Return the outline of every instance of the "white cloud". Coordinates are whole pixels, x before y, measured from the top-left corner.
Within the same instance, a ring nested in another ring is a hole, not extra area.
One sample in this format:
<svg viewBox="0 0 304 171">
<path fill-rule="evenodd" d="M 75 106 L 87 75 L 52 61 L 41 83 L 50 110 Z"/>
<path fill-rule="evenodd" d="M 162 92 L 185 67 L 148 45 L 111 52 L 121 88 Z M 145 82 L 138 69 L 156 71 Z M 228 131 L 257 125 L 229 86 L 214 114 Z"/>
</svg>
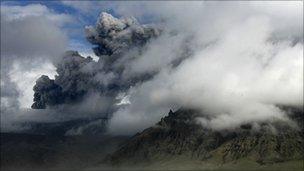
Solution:
<svg viewBox="0 0 304 171">
<path fill-rule="evenodd" d="M 72 17 L 66 14 L 58 14 L 54 12 L 47 7 L 43 5 L 39 4 L 28 4 L 30 5 L 23 6 L 19 6 L 17 5 L 13 6 L 1 5 L 1 15 L 7 20 L 11 21 L 16 20 L 21 20 L 30 17 L 41 17 L 41 16 L 45 17 L 45 19 L 53 22 L 57 24 L 63 24 L 67 22 L 71 22 L 73 19 Z"/>
<path fill-rule="evenodd" d="M 47 62 L 36 61 L 26 62 L 26 63 L 29 66 L 26 68 L 24 68 L 20 65 L 24 65 L 25 63 L 25 62 L 15 61 L 9 73 L 9 77 L 12 82 L 15 83 L 17 91 L 19 92 L 19 96 L 18 99 L 20 106 L 20 108 L 28 108 L 32 105 L 34 96 L 33 87 L 34 86 L 37 79 L 42 75 L 48 75 L 53 80 L 56 73 L 55 68 L 51 63 Z"/>
<path fill-rule="evenodd" d="M 48 58 L 58 55 L 64 51 L 66 46 L 67 40 L 66 36 L 61 28 L 63 23 L 70 22 L 71 19 L 72 18 L 65 14 L 57 14 L 50 11 L 47 7 L 42 5 L 36 4 L 37 5 L 17 6 L 9 6 L 1 5 L 1 50 L 2 58 L 40 58 L 41 56 L 45 56 Z"/>
<path fill-rule="evenodd" d="M 8 99 L 7 102 L 16 104 L 1 104 L 1 110 L 9 106 L 16 108 L 17 107 L 25 107 L 29 108 L 33 98 L 33 92 L 32 88 L 35 83 L 35 79 L 42 74 L 49 74 L 53 75 L 54 71 L 52 64 L 65 50 L 67 46 L 67 37 L 62 27 L 66 23 L 71 22 L 72 17 L 66 14 L 60 14 L 56 13 L 45 6 L 40 4 L 33 4 L 22 6 L 1 4 L 1 78 L 1 89 L 4 88 L 5 94 L 1 93 L 1 100 Z"/>
<path fill-rule="evenodd" d="M 179 46 L 169 46 L 167 41 L 158 43 L 151 56 L 149 50 L 142 54 L 133 70 L 144 72 L 150 69 L 145 64 L 154 64 L 157 60 L 157 56 L 163 56 L 163 60 L 158 63 L 160 73 L 151 80 L 132 88 L 130 92 L 130 105 L 113 114 L 113 118 L 110 123 L 110 131 L 116 133 L 130 133 L 125 131 L 131 127 L 134 132 L 152 125 L 159 120 L 161 116 L 171 108 L 184 107 L 201 109 L 206 114 L 210 115 L 211 119 L 203 123 L 215 129 L 221 129 L 234 127 L 246 122 L 252 122 L 267 121 L 275 119 L 286 119 L 284 113 L 275 105 L 303 106 L 303 23 L 302 6 L 292 6 L 292 10 L 285 10 L 275 3 L 270 3 L 265 6 L 245 2 L 237 3 L 233 2 L 183 3 L 168 2 L 173 6 L 159 6 L 147 7 L 151 11 L 155 10 L 158 15 L 164 15 L 170 28 L 182 35 L 193 34 L 191 42 L 195 42 L 192 55 L 176 68 L 171 68 L 164 64 L 173 60 L 169 58 L 178 54 Z M 275 10 L 272 11 L 268 8 L 273 6 Z M 296 15 L 293 21 L 289 19 Z M 285 21 L 290 24 L 282 25 Z M 170 51 L 169 55 L 162 55 Z M 178 42 L 174 40 L 171 44 Z"/>
</svg>

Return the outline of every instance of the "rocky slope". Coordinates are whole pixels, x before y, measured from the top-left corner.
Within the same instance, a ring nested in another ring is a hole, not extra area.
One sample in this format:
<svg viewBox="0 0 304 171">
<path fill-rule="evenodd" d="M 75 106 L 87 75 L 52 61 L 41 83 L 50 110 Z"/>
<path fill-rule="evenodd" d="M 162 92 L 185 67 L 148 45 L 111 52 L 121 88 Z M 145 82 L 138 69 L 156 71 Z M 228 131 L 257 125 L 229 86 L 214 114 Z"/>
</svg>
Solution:
<svg viewBox="0 0 304 171">
<path fill-rule="evenodd" d="M 304 157 L 304 153 L 303 142 L 304 144 L 303 128 L 295 128 L 288 125 L 287 123 L 278 121 L 271 124 L 261 123 L 262 127 L 257 131 L 249 124 L 242 125 L 238 129 L 222 131 L 214 131 L 204 127 L 197 123 L 196 118 L 198 112 L 194 110 L 184 110 L 182 109 L 175 112 L 170 111 L 168 116 L 165 117 L 153 127 L 147 129 L 142 132 L 135 135 L 123 146 L 118 151 L 107 157 L 107 161 L 114 165 L 128 165 L 145 163 L 150 165 L 156 162 L 173 161 L 177 158 L 183 158 L 183 160 L 213 163 L 220 164 L 234 163 L 240 161 L 250 161 L 258 165 L 279 163 L 289 161 L 301 161 Z M 303 110 L 293 111 L 293 116 L 301 127 L 303 119 Z"/>
</svg>

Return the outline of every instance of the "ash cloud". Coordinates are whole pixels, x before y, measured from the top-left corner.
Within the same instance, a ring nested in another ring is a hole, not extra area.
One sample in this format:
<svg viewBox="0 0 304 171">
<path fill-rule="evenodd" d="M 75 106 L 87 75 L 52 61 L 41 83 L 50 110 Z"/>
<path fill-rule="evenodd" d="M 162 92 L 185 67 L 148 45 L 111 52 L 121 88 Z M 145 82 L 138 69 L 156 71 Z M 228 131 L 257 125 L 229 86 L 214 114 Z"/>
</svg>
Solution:
<svg viewBox="0 0 304 171">
<path fill-rule="evenodd" d="M 135 16 L 142 20 L 147 14 L 155 16 L 159 23 L 142 25 L 134 17 L 117 18 L 105 13 L 101 13 L 95 26 L 89 26 L 85 28 L 85 34 L 99 60 L 95 61 L 88 57 L 83 57 L 74 51 L 66 53 L 62 59 L 55 62 L 57 74 L 54 80 L 44 76 L 38 79 L 34 88 L 35 94 L 35 101 L 32 107 L 42 109 L 46 111 L 60 111 L 63 118 L 84 117 L 97 117 L 104 116 L 109 119 L 108 126 L 109 133 L 118 134 L 132 134 L 154 124 L 171 109 L 175 110 L 181 107 L 198 109 L 208 117 L 199 117 L 197 121 L 208 127 L 219 130 L 235 128 L 245 123 L 257 123 L 278 120 L 288 121 L 287 114 L 277 106 L 286 106 L 303 107 L 303 31 L 303 2 L 271 2 L 263 4 L 247 2 L 148 2 L 139 3 L 131 2 L 127 5 L 123 2 L 115 2 L 115 12 L 123 16 Z"/>
<path fill-rule="evenodd" d="M 150 40 L 157 37 L 160 33 L 160 29 L 147 25 L 140 25 L 135 18 L 128 18 L 118 19 L 107 13 L 102 12 L 95 26 L 89 26 L 85 28 L 85 31 L 88 41 L 95 45 L 94 50 L 95 54 L 101 58 L 96 62 L 90 57 L 85 58 L 75 51 L 70 51 L 65 54 L 60 61 L 56 62 L 56 70 L 57 74 L 54 80 L 49 79 L 47 76 L 43 76 L 38 79 L 34 88 L 35 93 L 32 108 L 37 109 L 43 109 L 49 107 L 55 107 L 59 105 L 82 103 L 83 104 L 87 103 L 86 100 L 93 96 L 104 100 L 97 100 L 86 105 L 95 105 L 104 106 L 97 112 L 103 115 L 110 116 L 117 108 L 120 98 L 121 93 L 138 83 L 151 78 L 154 73 L 133 75 L 127 75 L 123 73 L 127 66 L 123 62 L 131 61 L 138 56 L 141 51 L 148 42 Z"/>
<path fill-rule="evenodd" d="M 128 18 L 118 19 L 107 13 L 103 12 L 100 15 L 95 27 L 89 26 L 88 25 L 85 29 L 86 36 L 88 41 L 94 45 L 98 45 L 94 49 L 95 54 L 98 56 L 104 55 L 112 57 L 108 59 L 104 59 L 108 65 L 108 61 L 111 63 L 115 61 L 115 56 L 121 56 L 121 54 L 131 48 L 135 47 L 142 46 L 147 43 L 148 40 L 159 35 L 160 30 L 157 29 L 151 26 L 145 25 L 140 25 L 134 17 Z"/>
<path fill-rule="evenodd" d="M 31 107 L 37 109 L 42 109 L 48 107 L 46 106 L 51 106 L 66 103 L 73 101 L 77 101 L 80 97 L 84 95 L 89 88 L 88 85 L 90 84 L 89 79 L 91 75 L 87 73 L 81 71 L 82 68 L 89 64 L 93 60 L 90 58 L 86 58 L 82 57 L 76 52 L 67 52 L 60 63 L 57 64 L 56 69 L 57 74 L 54 80 L 49 79 L 49 77 L 44 75 L 39 78 L 36 82 L 36 84 L 33 89 L 35 93 L 34 96 L 34 103 Z"/>
</svg>

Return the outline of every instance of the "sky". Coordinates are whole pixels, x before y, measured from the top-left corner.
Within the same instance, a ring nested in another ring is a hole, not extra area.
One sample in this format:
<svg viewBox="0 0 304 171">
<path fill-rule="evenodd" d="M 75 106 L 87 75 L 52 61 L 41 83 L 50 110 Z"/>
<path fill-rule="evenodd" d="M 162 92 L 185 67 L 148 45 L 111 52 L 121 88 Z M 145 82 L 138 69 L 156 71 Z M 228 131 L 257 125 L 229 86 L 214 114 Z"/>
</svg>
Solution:
<svg viewBox="0 0 304 171">
<path fill-rule="evenodd" d="M 14 6 L 19 6 L 24 9 L 27 6 L 35 5 L 39 8 L 47 8 L 52 14 L 57 15 L 66 15 L 71 18 L 65 23 L 61 27 L 68 37 L 68 49 L 78 49 L 84 53 L 93 54 L 91 50 L 91 45 L 87 41 L 84 36 L 83 32 L 83 28 L 87 25 L 91 25 L 95 23 L 98 16 L 100 12 L 98 8 L 102 8 L 102 5 L 94 6 L 90 2 L 82 1 L 75 2 L 71 1 L 1 1 L 1 6 L 13 7 Z M 114 14 L 112 9 L 108 9 L 104 11 Z M 88 8 L 87 10 L 80 9 L 84 7 L 84 8 Z M 86 7 L 91 5 L 92 7 Z M 89 9 L 92 8 L 92 10 Z"/>
<path fill-rule="evenodd" d="M 101 11 L 109 13 L 117 17 L 121 17 L 122 15 L 115 12 L 115 8 L 116 4 L 111 2 L 103 1 L 105 2 L 91 1 L 93 2 L 87 1 L 30 1 L 25 0 L 21 1 L 1 1 L 1 6 L 17 6 L 24 7 L 28 5 L 37 5 L 41 7 L 45 7 L 49 10 L 56 14 L 60 14 L 67 15 L 71 17 L 71 21 L 61 27 L 65 30 L 68 37 L 68 49 L 77 49 L 83 53 L 93 55 L 92 51 L 90 51 L 91 45 L 87 41 L 83 33 L 83 28 L 88 25 L 92 25 L 96 23 L 96 19 L 99 15 Z M 141 18 L 141 22 L 148 22 L 151 20 L 151 16 L 148 15 Z"/>
<path fill-rule="evenodd" d="M 303 34 L 303 1 L 288 2 L 282 1 L 233 1 L 229 2 L 205 1 L 184 2 L 180 1 L 154 1 L 148 2 L 130 1 L 126 2 L 116 1 L 1 1 L 1 126 L 9 128 L 12 122 L 23 120 L 35 120 L 51 121 L 72 118 L 70 113 L 78 113 L 73 116 L 89 117 L 85 113 L 97 113 L 104 116 L 105 111 L 110 111 L 109 132 L 116 134 L 129 134 L 143 129 L 154 124 L 170 110 L 182 107 L 198 109 L 211 116 L 209 120 L 203 117 L 198 118 L 198 122 L 213 129 L 224 129 L 248 122 L 257 122 L 273 120 L 273 118 L 288 120 L 285 112 L 279 109 L 278 105 L 303 107 Z M 83 90 L 87 93 L 80 97 L 80 102 L 69 102 L 50 107 L 45 110 L 32 110 L 34 92 L 33 88 L 40 75 L 47 75 L 63 88 L 71 83 L 67 80 L 75 79 L 78 86 L 74 91 Z M 58 63 L 70 63 L 74 61 L 61 61 L 62 54 L 68 50 L 74 50 L 84 57 L 91 56 L 94 60 L 87 63 L 83 61 L 76 64 L 83 66 L 80 70 L 58 65 Z M 110 89 L 112 84 L 119 85 L 115 91 Z M 86 81 L 77 78 L 78 74 L 84 75 Z M 93 86 L 97 84 L 105 88 L 101 90 Z M 100 54 L 95 54 L 91 48 L 95 47 Z M 103 39 L 99 39 L 97 35 L 103 35 Z M 56 112 L 59 107 L 62 112 Z M 137 34 L 137 39 L 132 36 Z M 61 70 L 61 74 L 55 71 Z"/>
</svg>

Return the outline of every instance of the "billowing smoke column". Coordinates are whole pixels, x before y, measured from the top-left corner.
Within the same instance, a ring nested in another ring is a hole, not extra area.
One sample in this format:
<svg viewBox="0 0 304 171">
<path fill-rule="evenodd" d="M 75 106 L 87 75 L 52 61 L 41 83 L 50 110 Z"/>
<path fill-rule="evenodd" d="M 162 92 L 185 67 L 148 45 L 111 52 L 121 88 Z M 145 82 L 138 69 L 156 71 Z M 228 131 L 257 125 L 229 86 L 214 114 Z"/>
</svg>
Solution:
<svg viewBox="0 0 304 171">
<path fill-rule="evenodd" d="M 131 18 L 119 19 L 115 18 L 111 15 L 103 12 L 100 16 L 95 27 L 90 26 L 86 27 L 85 31 L 88 41 L 98 47 L 92 48 L 97 56 L 105 55 L 104 61 L 105 65 L 109 65 L 121 57 L 124 52 L 131 48 L 140 47 L 144 45 L 150 39 L 159 35 L 159 30 L 153 27 L 145 25 L 140 25 L 135 18 Z"/>
<path fill-rule="evenodd" d="M 36 82 L 36 84 L 33 89 L 35 93 L 34 96 L 34 103 L 31 107 L 37 109 L 42 109 L 48 106 L 53 106 L 58 104 L 67 103 L 71 103 L 74 101 L 79 100 L 90 88 L 90 82 L 91 82 L 90 78 L 91 74 L 89 73 L 82 72 L 82 69 L 86 66 L 92 63 L 92 58 L 85 58 L 81 56 L 76 52 L 66 52 L 61 62 L 57 64 L 57 70 L 58 76 L 53 80 L 49 79 L 49 77 L 44 75 L 39 78 Z"/>
<path fill-rule="evenodd" d="M 151 74 L 149 75 L 146 74 L 129 77 L 123 76 L 123 72 L 125 68 L 123 60 L 131 60 L 136 57 L 136 56 L 150 39 L 157 37 L 160 33 L 160 29 L 147 25 L 141 25 L 133 18 L 118 19 L 107 13 L 101 13 L 95 27 L 91 26 L 86 27 L 85 30 L 86 36 L 89 42 L 96 46 L 93 49 L 96 55 L 100 57 L 98 62 L 93 61 L 91 57 L 83 57 L 74 51 L 66 52 L 61 61 L 56 64 L 58 74 L 53 81 L 44 75 L 37 80 L 34 89 L 34 102 L 31 108 L 38 109 L 42 109 L 62 104 L 73 104 L 82 101 L 84 97 L 88 96 L 91 94 L 97 94 L 102 97 L 106 97 L 107 101 L 112 103 L 106 107 L 106 111 L 114 110 L 115 104 L 119 102 L 117 98 L 118 95 L 138 82 L 151 78 Z M 126 55 L 126 53 L 131 51 L 134 52 L 134 56 L 130 55 Z"/>
</svg>

